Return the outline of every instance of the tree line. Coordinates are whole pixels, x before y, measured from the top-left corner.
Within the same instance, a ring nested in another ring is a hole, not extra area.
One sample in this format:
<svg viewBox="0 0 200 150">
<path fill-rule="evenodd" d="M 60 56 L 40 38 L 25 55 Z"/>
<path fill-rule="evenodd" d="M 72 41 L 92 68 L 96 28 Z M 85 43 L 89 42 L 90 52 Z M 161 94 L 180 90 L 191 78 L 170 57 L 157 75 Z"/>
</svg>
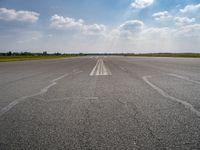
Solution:
<svg viewBox="0 0 200 150">
<path fill-rule="evenodd" d="M 28 52 L 15 52 L 10 51 L 6 52 L 0 52 L 0 56 L 75 56 L 86 55 L 82 53 L 76 54 L 66 54 L 57 52 L 55 53 L 49 53 L 46 51 L 36 53 Z"/>
</svg>

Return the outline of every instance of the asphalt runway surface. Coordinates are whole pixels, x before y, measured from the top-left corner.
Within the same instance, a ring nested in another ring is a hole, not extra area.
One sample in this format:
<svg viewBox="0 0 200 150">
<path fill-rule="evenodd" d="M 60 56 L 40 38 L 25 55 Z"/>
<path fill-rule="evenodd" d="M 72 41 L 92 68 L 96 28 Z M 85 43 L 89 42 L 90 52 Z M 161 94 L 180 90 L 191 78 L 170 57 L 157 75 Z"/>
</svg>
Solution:
<svg viewBox="0 0 200 150">
<path fill-rule="evenodd" d="M 184 58 L 159 58 L 125 57 L 98 57 L 92 56 L 75 58 L 31 61 L 12 62 L 0 63 L 0 149 L 4 150 L 9 149 L 39 149 L 43 150 L 66 149 L 84 149 L 88 150 L 105 149 L 145 149 L 178 149 L 182 150 L 187 149 L 200 149 L 200 59 Z"/>
</svg>

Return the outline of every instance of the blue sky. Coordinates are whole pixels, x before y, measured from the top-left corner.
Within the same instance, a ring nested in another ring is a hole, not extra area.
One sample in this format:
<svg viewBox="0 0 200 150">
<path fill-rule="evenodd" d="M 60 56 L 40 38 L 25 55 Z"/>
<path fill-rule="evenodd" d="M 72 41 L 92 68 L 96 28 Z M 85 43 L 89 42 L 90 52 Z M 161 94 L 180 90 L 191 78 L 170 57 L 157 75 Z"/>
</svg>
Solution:
<svg viewBox="0 0 200 150">
<path fill-rule="evenodd" d="M 68 52 L 72 53 L 87 52 L 131 52 L 135 53 L 152 52 L 200 52 L 200 0 L 27 0 L 0 0 L 0 51 L 3 52 L 10 50 L 15 51 L 29 51 L 36 52 L 46 50 L 50 52 Z"/>
</svg>

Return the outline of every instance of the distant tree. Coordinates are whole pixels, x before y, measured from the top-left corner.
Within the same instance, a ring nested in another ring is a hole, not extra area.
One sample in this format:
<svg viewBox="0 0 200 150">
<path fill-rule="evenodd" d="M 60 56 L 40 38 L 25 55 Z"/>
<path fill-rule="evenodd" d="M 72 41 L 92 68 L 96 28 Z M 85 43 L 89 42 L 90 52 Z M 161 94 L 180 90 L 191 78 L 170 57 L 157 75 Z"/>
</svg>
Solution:
<svg viewBox="0 0 200 150">
<path fill-rule="evenodd" d="M 12 52 L 10 51 L 6 54 L 9 56 L 13 55 L 12 54 Z"/>
<path fill-rule="evenodd" d="M 58 56 L 62 54 L 60 53 L 56 52 L 58 53 L 55 53 L 53 54 Z"/>
<path fill-rule="evenodd" d="M 45 52 L 44 50 L 43 55 L 47 55 L 48 54 L 46 50 Z"/>
</svg>

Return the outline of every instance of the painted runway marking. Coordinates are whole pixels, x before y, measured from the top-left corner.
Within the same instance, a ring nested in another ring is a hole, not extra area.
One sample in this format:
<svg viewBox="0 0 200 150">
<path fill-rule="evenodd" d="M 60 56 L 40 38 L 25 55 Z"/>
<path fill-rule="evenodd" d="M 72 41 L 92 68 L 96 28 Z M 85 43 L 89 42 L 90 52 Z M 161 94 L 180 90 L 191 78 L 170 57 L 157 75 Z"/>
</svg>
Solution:
<svg viewBox="0 0 200 150">
<path fill-rule="evenodd" d="M 24 96 L 15 100 L 0 110 L 0 116 L 1 116 L 7 112 L 15 106 L 26 99 L 29 98 L 40 95 L 46 93 L 49 89 L 57 84 L 57 80 L 58 81 L 71 74 L 66 73 L 68 74 L 65 74 L 57 78 L 52 80 L 51 82 L 50 80 L 50 84 L 45 87 L 44 88 L 40 90 L 40 92 L 30 95 L 26 96 Z M 81 71 L 75 71 L 77 72 L 73 72 L 73 74 L 77 74 L 83 72 Z"/>
<path fill-rule="evenodd" d="M 186 77 L 185 77 L 175 74 L 170 73 L 167 75 L 171 76 L 184 80 L 189 81 L 196 84 L 200 84 L 200 82 L 198 81 L 193 80 Z"/>
<path fill-rule="evenodd" d="M 199 117 L 200 117 L 200 112 L 193 107 L 193 105 L 191 105 L 191 104 L 180 99 L 176 98 L 172 96 L 171 96 L 161 89 L 149 81 L 149 78 L 153 78 L 150 76 L 145 76 L 144 75 L 143 80 L 155 90 L 164 97 L 165 97 L 172 100 L 173 101 L 177 102 L 185 106 L 185 108 L 186 108 L 188 109 Z"/>
<path fill-rule="evenodd" d="M 103 59 L 98 59 L 96 64 L 92 70 L 90 74 L 90 76 L 101 76 L 112 75 L 109 69 L 109 68 L 106 67 L 104 63 Z"/>
</svg>

